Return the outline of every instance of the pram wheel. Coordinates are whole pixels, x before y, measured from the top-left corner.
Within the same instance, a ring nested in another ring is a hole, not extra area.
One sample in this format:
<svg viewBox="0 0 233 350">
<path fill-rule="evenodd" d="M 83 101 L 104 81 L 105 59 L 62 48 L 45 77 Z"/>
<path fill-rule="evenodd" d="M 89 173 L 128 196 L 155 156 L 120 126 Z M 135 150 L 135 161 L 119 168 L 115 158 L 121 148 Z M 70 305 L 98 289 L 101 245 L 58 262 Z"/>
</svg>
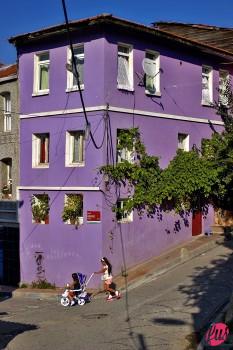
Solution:
<svg viewBox="0 0 233 350">
<path fill-rule="evenodd" d="M 83 299 L 78 299 L 78 305 L 83 306 L 85 304 L 85 300 Z"/>
<path fill-rule="evenodd" d="M 67 297 L 61 297 L 61 300 L 60 301 L 62 306 L 67 307 L 70 303 L 69 298 Z"/>
</svg>

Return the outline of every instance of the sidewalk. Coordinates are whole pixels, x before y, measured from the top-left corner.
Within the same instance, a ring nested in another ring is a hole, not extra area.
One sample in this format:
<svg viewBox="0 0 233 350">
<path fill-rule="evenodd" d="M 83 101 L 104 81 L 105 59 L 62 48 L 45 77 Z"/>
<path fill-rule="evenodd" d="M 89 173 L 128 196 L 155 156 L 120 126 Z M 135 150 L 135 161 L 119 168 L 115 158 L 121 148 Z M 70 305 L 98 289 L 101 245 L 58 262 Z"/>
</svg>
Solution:
<svg viewBox="0 0 233 350">
<path fill-rule="evenodd" d="M 224 235 L 217 234 L 209 236 L 202 235 L 194 237 L 189 241 L 173 248 L 158 256 L 127 270 L 127 279 L 128 289 L 132 289 L 142 284 L 150 281 L 162 274 L 163 274 L 177 266 L 202 254 L 209 250 L 213 249 L 218 244 L 224 243 Z M 0 295 L 7 295 L 13 297 L 25 297 L 39 299 L 50 299 L 59 298 L 64 288 L 57 288 L 52 290 L 48 289 L 14 288 L 15 287 L 0 286 Z M 114 280 L 120 290 L 124 292 L 125 288 L 126 277 L 117 275 Z M 100 294 L 100 290 L 92 290 L 88 289 L 88 291 L 96 297 Z"/>
</svg>

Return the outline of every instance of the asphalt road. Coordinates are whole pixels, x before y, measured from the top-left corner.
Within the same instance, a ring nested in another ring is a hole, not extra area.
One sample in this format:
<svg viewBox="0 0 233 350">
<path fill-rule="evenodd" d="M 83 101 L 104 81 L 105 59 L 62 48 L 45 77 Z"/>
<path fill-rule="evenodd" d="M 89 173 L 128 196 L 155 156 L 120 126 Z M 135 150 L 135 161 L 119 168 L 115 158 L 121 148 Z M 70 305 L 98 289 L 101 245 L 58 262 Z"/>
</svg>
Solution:
<svg viewBox="0 0 233 350">
<path fill-rule="evenodd" d="M 210 317 L 231 294 L 233 283 L 232 275 L 233 259 L 232 248 L 221 245 L 202 255 L 191 260 L 163 275 L 131 290 L 120 299 L 106 303 L 104 294 L 85 305 L 65 308 L 59 304 L 59 299 L 51 300 L 40 300 L 18 297 L 5 300 L 0 302 L 0 349 L 17 350 L 69 350 L 73 349 L 88 350 L 147 350 L 151 349 L 170 350 L 186 350 L 196 349 L 195 334 L 208 322 Z"/>
</svg>

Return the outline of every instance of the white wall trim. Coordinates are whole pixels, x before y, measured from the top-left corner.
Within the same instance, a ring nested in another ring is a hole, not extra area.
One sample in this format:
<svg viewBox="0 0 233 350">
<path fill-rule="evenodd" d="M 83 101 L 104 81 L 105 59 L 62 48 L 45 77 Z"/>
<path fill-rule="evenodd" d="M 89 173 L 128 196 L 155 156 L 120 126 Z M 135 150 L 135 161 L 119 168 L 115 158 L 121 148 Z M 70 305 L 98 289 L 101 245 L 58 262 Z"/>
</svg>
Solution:
<svg viewBox="0 0 233 350">
<path fill-rule="evenodd" d="M 109 106 L 108 110 L 111 112 L 115 112 L 146 116 L 151 117 L 176 120 L 194 122 L 208 124 L 210 122 L 214 125 L 224 125 L 223 121 L 210 120 L 205 118 L 185 116 L 153 112 L 149 111 L 133 109 L 123 108 L 119 107 Z M 35 113 L 27 115 L 20 115 L 20 119 L 39 117 L 52 116 L 71 114 L 78 113 L 84 113 L 82 108 L 77 109 L 72 109 L 52 111 L 47 112 Z M 86 112 L 101 111 L 107 110 L 107 108 L 104 104 L 99 106 L 89 107 L 86 108 Z"/>
<path fill-rule="evenodd" d="M 18 186 L 17 189 L 18 191 L 23 190 L 30 190 L 47 191 L 100 191 L 100 188 L 98 187 L 63 187 L 41 186 Z"/>
</svg>

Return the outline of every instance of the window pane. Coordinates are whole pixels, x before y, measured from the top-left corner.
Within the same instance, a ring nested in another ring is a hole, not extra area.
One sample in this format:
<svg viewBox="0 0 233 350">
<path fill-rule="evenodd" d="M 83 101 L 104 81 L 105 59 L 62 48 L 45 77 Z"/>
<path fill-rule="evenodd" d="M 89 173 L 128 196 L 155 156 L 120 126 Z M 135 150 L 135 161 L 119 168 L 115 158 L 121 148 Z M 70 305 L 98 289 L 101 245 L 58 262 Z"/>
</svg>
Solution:
<svg viewBox="0 0 233 350">
<path fill-rule="evenodd" d="M 82 132 L 74 132 L 70 134 L 73 139 L 73 142 L 71 142 L 72 147 L 71 154 L 71 162 L 74 163 L 80 163 L 84 161 L 84 133 Z"/>
<path fill-rule="evenodd" d="M 76 57 L 76 66 L 79 76 L 79 80 L 81 86 L 84 82 L 83 76 L 84 68 L 84 57 Z M 73 86 L 77 86 L 78 85 L 76 76 L 75 75 L 75 71 L 74 69 L 73 80 Z"/>
<path fill-rule="evenodd" d="M 119 54 L 118 59 L 118 76 L 117 80 L 118 84 L 124 86 L 128 87 L 130 86 L 129 79 L 129 57 L 120 56 Z"/>
<path fill-rule="evenodd" d="M 38 55 L 38 59 L 41 63 L 41 61 L 45 61 L 49 60 L 49 53 L 47 53 L 49 52 Z"/>
<path fill-rule="evenodd" d="M 40 65 L 40 75 L 39 79 L 40 77 L 39 84 L 39 90 L 47 90 L 49 87 L 48 82 L 48 78 L 49 66 L 47 65 Z"/>
<path fill-rule="evenodd" d="M 48 134 L 43 134 L 39 136 L 40 140 L 40 149 L 39 158 L 39 162 L 43 164 L 49 162 L 49 139 Z"/>
</svg>

